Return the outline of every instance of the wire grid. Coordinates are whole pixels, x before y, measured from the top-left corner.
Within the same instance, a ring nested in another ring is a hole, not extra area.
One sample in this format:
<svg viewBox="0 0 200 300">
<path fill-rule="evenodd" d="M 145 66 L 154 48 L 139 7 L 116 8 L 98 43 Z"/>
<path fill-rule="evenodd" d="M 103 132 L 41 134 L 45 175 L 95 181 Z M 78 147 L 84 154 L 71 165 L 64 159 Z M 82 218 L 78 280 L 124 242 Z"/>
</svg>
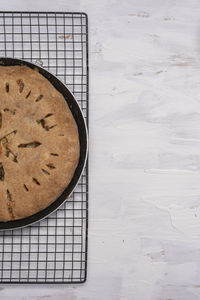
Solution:
<svg viewBox="0 0 200 300">
<path fill-rule="evenodd" d="M 11 231 L 5 231 L 0 233 L 0 283 L 78 283 L 86 281 L 87 261 L 87 225 L 88 185 L 88 168 L 86 168 L 73 195 L 62 207 L 45 219 L 40 222 L 28 227 Z M 85 119 L 88 120 L 88 43 L 87 16 L 83 13 L 27 12 L 0 12 L 0 56 L 13 57 L 33 62 L 39 59 L 43 62 L 43 67 L 55 74 L 67 85 L 78 101 L 82 109 Z"/>
</svg>

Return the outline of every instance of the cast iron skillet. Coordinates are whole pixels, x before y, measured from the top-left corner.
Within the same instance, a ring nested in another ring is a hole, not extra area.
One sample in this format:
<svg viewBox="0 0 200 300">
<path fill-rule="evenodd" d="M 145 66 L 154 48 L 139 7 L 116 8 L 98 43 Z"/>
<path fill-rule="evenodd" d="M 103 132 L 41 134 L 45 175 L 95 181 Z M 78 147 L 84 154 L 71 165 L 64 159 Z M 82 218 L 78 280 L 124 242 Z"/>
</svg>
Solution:
<svg viewBox="0 0 200 300">
<path fill-rule="evenodd" d="M 87 130 L 84 118 L 77 102 L 74 97 L 64 84 L 56 77 L 41 67 L 32 63 L 23 60 L 11 58 L 4 58 L 0 58 L 0 65 L 8 66 L 23 65 L 27 66 L 33 69 L 37 68 L 42 75 L 49 80 L 52 85 L 63 95 L 70 109 L 77 124 L 79 133 L 80 147 L 80 156 L 78 165 L 76 169 L 73 177 L 70 183 L 61 195 L 51 204 L 48 207 L 33 215 L 22 219 L 12 221 L 4 222 L 0 222 L 0 230 L 13 229 L 23 227 L 31 224 L 41 220 L 46 217 L 58 208 L 70 195 L 76 186 L 80 177 L 82 173 L 86 162 L 88 145 Z"/>
</svg>

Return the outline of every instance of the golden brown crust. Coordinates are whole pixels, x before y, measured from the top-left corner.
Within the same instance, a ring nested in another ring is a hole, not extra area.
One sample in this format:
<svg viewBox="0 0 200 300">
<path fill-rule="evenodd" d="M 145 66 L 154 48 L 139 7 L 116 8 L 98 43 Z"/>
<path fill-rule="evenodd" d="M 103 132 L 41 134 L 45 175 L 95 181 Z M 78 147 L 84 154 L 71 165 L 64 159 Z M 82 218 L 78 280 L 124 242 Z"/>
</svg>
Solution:
<svg viewBox="0 0 200 300">
<path fill-rule="evenodd" d="M 0 177 L 0 187 L 1 191 L 0 204 L 0 221 L 5 221 L 27 217 L 45 208 L 51 203 L 56 200 L 70 182 L 72 178 L 78 163 L 80 146 L 77 125 L 67 104 L 62 95 L 52 86 L 50 82 L 37 71 L 24 66 L 20 66 L 8 67 L 0 66 Z"/>
</svg>

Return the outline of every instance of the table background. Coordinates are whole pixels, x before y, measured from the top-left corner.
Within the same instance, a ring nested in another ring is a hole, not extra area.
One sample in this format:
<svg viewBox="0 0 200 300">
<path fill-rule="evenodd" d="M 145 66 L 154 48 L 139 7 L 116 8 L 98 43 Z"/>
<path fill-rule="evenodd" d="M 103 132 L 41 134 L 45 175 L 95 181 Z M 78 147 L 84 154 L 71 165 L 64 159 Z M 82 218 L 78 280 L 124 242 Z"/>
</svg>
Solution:
<svg viewBox="0 0 200 300">
<path fill-rule="evenodd" d="M 88 13 L 89 21 L 90 95 L 90 179 L 88 281 L 82 285 L 11 285 L 0 285 L 0 299 L 5 300 L 132 300 L 193 300 L 200 299 L 200 2 L 196 0 L 108 0 L 33 0 L 0 1 L 0 10 L 33 10 L 82 11 Z"/>
</svg>

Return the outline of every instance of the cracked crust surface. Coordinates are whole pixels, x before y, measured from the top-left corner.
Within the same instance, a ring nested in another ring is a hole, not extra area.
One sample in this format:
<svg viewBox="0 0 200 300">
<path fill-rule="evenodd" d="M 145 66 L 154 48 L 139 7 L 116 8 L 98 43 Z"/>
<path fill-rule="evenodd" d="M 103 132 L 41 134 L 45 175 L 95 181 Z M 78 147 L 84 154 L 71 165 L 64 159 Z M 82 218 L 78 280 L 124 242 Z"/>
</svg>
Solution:
<svg viewBox="0 0 200 300">
<path fill-rule="evenodd" d="M 0 221 L 4 221 L 20 219 L 31 215 L 45 208 L 53 202 L 61 194 L 71 181 L 78 163 L 80 147 L 79 143 L 78 128 L 70 110 L 64 98 L 52 85 L 49 81 L 40 74 L 37 70 L 33 70 L 25 66 L 0 66 L 0 177 L 0 187 L 1 191 L 0 202 Z"/>
</svg>

